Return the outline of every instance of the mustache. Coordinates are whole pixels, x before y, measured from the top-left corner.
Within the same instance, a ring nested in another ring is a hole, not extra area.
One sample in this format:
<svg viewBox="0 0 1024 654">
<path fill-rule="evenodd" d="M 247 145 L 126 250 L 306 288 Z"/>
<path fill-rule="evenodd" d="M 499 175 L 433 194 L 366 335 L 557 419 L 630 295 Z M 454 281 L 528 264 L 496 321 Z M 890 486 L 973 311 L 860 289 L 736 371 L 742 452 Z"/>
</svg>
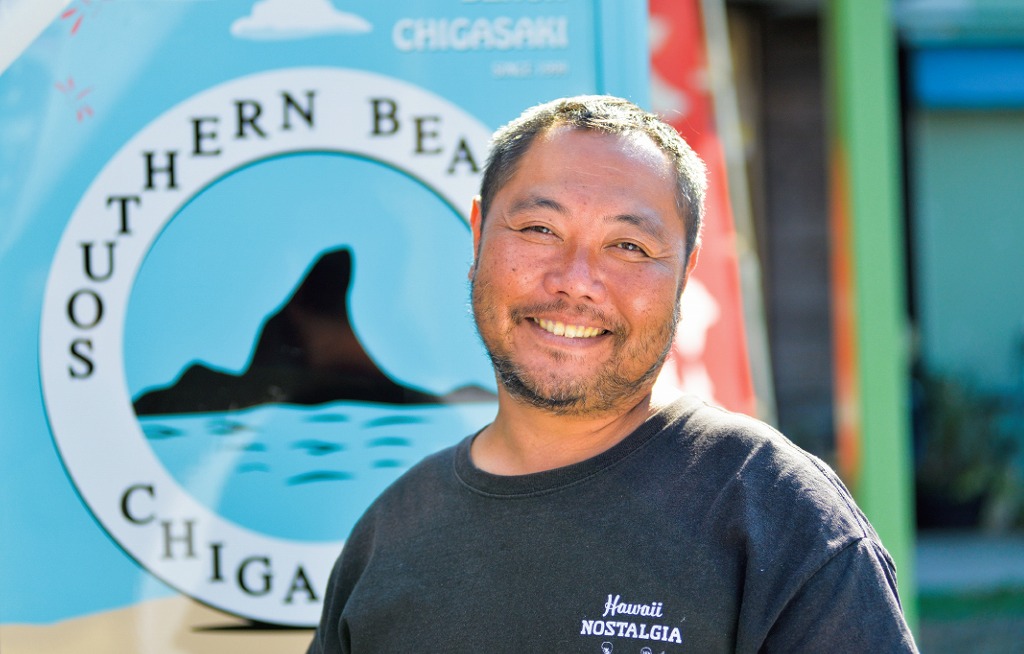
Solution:
<svg viewBox="0 0 1024 654">
<path fill-rule="evenodd" d="M 613 320 L 604 312 L 597 308 L 584 303 L 577 303 L 571 304 L 566 300 L 561 298 L 553 301 L 509 308 L 509 315 L 512 320 L 518 323 L 537 315 L 550 312 L 566 314 L 588 318 L 598 322 L 614 332 L 618 332 L 618 321 Z"/>
</svg>

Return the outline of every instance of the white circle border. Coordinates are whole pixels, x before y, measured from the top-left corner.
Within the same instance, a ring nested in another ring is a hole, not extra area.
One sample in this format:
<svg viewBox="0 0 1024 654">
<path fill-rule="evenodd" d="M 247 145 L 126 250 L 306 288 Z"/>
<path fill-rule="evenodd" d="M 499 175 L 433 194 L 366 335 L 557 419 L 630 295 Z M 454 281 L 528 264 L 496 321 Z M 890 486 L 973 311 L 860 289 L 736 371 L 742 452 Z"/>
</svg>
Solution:
<svg viewBox="0 0 1024 654">
<path fill-rule="evenodd" d="M 476 158 L 485 154 L 491 131 L 457 105 L 410 83 L 379 74 L 343 68 L 307 67 L 267 71 L 231 80 L 205 90 L 172 107 L 130 138 L 106 164 L 75 207 L 56 250 L 46 287 L 40 329 L 40 372 L 44 401 L 51 431 L 65 468 L 86 505 L 116 543 L 147 570 L 182 593 L 218 609 L 265 623 L 313 627 L 319 620 L 321 602 L 285 601 L 284 596 L 300 567 L 322 600 L 327 575 L 344 542 L 289 541 L 250 530 L 227 520 L 194 499 L 164 468 L 147 443 L 130 403 L 123 358 L 124 326 L 130 292 L 143 260 L 162 230 L 186 203 L 221 177 L 247 164 L 284 154 L 335 151 L 384 162 L 424 183 L 468 221 L 464 211 L 479 185 L 478 172 L 449 172 L 455 147 L 462 139 Z M 283 92 L 305 107 L 308 90 L 315 90 L 313 128 L 292 112 L 292 129 L 280 129 L 264 137 L 234 138 L 232 119 L 237 117 L 239 100 L 261 104 L 261 123 L 284 125 Z M 237 566 L 248 558 L 260 558 L 274 577 L 271 590 L 254 596 L 233 580 Z M 145 152 L 166 165 L 166 151 L 176 150 L 175 189 L 146 189 Z M 82 243 L 95 243 L 93 257 L 99 259 L 106 241 L 115 241 L 114 273 L 98 282 L 85 275 Z M 373 100 L 394 100 L 398 123 L 381 122 L 396 133 L 376 136 L 368 123 Z M 413 116 L 430 116 L 435 149 L 449 146 L 443 153 L 417 152 L 414 130 L 407 124 Z M 87 377 L 74 378 L 69 371 L 84 364 L 69 354 L 73 341 L 88 338 L 95 367 Z M 111 196 L 139 196 L 140 202 L 128 201 L 129 231 L 121 234 L 120 203 Z M 204 118 L 201 128 L 208 133 L 200 147 L 218 155 L 194 155 L 195 118 Z M 78 326 L 69 319 L 69 302 L 78 293 L 80 311 Z M 97 300 L 102 302 L 102 319 L 88 327 Z M 165 531 L 176 539 L 168 547 L 179 554 L 165 558 Z M 127 520 L 124 503 L 131 505 L 131 514 L 147 521 Z"/>
</svg>

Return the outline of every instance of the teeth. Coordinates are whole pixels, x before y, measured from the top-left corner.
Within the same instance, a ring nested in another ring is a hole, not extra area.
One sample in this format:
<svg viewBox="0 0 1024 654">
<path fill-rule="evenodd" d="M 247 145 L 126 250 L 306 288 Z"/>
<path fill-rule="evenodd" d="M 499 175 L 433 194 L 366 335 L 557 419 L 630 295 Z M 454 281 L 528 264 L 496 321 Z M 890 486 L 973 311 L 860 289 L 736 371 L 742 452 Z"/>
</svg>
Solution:
<svg viewBox="0 0 1024 654">
<path fill-rule="evenodd" d="M 605 330 L 595 327 L 571 325 L 567 325 L 559 321 L 554 321 L 534 318 L 533 321 L 543 329 L 557 336 L 563 336 L 567 338 L 592 338 L 602 334 Z"/>
</svg>

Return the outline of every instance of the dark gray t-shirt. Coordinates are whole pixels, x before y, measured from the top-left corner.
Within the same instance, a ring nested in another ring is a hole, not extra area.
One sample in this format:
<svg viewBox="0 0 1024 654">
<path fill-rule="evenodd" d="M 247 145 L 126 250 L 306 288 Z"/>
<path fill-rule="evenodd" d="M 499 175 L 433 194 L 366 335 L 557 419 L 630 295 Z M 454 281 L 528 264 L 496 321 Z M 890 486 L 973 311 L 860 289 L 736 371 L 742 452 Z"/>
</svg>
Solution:
<svg viewBox="0 0 1024 654">
<path fill-rule="evenodd" d="M 598 456 L 568 467 L 524 476 L 494 476 L 475 467 L 469 457 L 470 438 L 423 461 L 388 488 L 356 525 L 330 578 L 322 620 L 309 652 L 581 652 L 591 654 L 706 652 L 904 652 L 916 650 L 900 611 L 892 562 L 872 528 L 832 470 L 762 423 L 685 398 L 659 412 L 626 439 Z"/>
</svg>

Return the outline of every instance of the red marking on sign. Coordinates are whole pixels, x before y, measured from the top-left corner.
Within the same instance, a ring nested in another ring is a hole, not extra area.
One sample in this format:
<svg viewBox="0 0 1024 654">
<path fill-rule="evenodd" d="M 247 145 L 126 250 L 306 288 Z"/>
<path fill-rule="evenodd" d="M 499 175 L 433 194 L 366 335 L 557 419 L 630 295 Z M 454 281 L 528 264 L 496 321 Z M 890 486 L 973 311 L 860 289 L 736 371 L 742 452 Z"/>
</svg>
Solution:
<svg viewBox="0 0 1024 654">
<path fill-rule="evenodd" d="M 55 82 L 54 87 L 65 95 L 77 105 L 75 109 L 76 119 L 80 122 L 86 118 L 94 115 L 93 109 L 87 104 L 81 104 L 80 101 L 92 92 L 93 88 L 89 87 L 83 89 L 79 91 L 72 97 L 70 94 L 76 91 L 76 82 L 70 75 L 65 82 Z"/>
</svg>

